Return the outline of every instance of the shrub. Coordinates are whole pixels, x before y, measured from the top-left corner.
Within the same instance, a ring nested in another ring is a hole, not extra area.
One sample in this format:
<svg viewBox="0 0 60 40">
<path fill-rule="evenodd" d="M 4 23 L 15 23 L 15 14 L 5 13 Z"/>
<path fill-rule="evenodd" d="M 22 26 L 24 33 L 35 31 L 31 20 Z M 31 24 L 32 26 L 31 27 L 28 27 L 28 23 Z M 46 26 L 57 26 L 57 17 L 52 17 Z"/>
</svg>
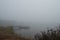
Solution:
<svg viewBox="0 0 60 40">
<path fill-rule="evenodd" d="M 45 31 L 39 32 L 41 33 L 37 36 L 36 34 L 34 37 L 35 40 L 60 40 L 60 26 L 57 26 L 59 27 L 55 29 L 57 30 L 52 29 Z"/>
</svg>

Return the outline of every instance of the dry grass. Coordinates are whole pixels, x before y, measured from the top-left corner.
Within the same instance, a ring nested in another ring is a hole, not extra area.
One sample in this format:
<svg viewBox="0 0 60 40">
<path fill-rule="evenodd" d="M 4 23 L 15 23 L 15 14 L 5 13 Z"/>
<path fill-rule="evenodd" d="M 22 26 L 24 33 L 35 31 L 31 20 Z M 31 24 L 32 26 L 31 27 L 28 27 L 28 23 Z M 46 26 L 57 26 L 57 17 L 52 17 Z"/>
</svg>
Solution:
<svg viewBox="0 0 60 40">
<path fill-rule="evenodd" d="M 29 38 L 25 38 L 18 35 L 14 33 L 13 28 L 12 26 L 5 27 L 1 27 L 0 25 L 0 40 L 31 40 Z"/>
</svg>

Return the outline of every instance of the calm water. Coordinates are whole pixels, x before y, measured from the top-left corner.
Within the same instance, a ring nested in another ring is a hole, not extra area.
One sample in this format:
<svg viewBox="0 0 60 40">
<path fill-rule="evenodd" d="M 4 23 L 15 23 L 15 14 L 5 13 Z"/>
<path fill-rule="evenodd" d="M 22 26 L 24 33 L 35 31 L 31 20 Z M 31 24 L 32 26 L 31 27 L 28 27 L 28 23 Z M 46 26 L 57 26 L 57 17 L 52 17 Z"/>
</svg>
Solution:
<svg viewBox="0 0 60 40">
<path fill-rule="evenodd" d="M 58 23 L 53 23 L 55 24 L 51 23 L 27 23 L 23 24 L 20 25 L 24 26 L 22 25 L 26 26 L 29 26 L 31 28 L 29 29 L 25 29 L 19 30 L 19 28 L 20 27 L 14 27 L 14 29 L 18 29 L 18 30 L 15 30 L 16 33 L 21 34 L 24 36 L 33 36 L 37 33 L 39 33 L 39 32 L 47 29 L 48 28 L 53 28 L 59 25 Z"/>
</svg>

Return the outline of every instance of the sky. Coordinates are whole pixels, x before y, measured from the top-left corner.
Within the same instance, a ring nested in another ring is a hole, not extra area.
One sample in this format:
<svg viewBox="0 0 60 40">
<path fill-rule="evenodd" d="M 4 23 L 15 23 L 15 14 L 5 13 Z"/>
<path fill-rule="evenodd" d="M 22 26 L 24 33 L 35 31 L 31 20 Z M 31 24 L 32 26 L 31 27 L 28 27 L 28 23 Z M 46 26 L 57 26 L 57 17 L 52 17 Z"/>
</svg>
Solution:
<svg viewBox="0 0 60 40">
<path fill-rule="evenodd" d="M 0 19 L 3 20 L 14 20 L 20 22 L 57 22 L 58 23 L 59 22 L 60 24 L 60 0 L 0 0 Z"/>
</svg>

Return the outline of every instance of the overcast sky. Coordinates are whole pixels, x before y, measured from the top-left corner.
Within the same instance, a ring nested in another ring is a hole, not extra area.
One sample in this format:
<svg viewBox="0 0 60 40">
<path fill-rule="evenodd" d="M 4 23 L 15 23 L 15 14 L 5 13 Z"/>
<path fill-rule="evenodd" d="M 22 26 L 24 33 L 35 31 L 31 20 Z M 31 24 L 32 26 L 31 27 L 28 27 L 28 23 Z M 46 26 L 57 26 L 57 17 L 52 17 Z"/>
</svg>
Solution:
<svg viewBox="0 0 60 40">
<path fill-rule="evenodd" d="M 26 22 L 60 22 L 60 0 L 0 0 L 0 19 L 3 20 L 12 20 Z"/>
</svg>

